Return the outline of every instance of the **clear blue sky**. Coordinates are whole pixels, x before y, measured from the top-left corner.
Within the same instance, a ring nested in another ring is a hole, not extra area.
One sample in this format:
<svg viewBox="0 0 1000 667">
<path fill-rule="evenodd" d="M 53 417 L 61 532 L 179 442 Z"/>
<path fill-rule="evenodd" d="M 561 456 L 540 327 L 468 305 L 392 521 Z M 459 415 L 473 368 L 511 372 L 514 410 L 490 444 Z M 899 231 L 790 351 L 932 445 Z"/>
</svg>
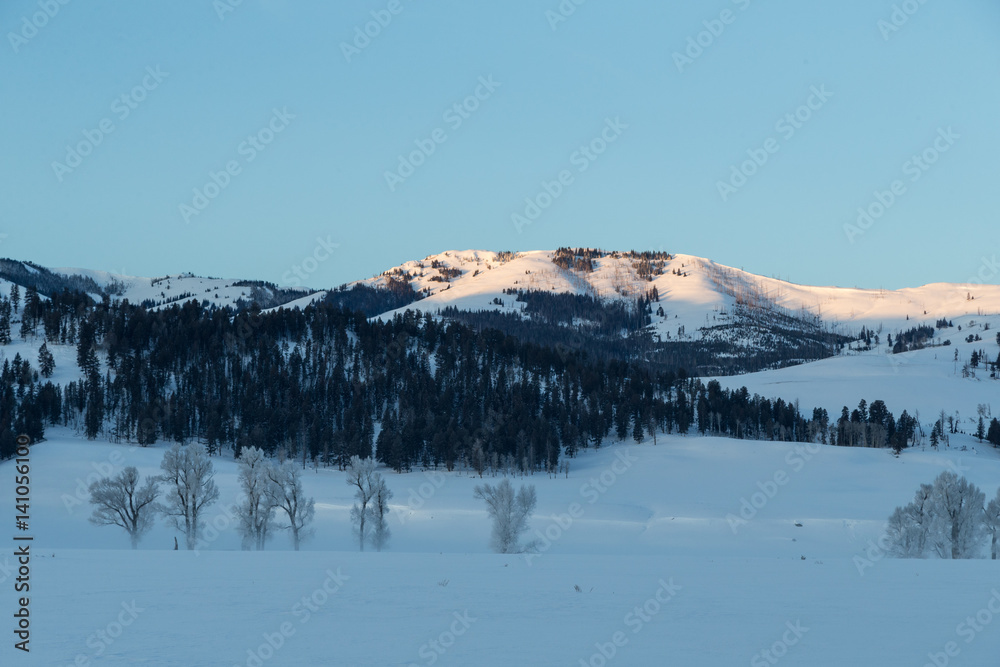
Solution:
<svg viewBox="0 0 1000 667">
<path fill-rule="evenodd" d="M 338 245 L 324 262 L 306 262 L 312 287 L 332 286 L 447 249 L 529 250 L 571 245 L 684 252 L 802 283 L 894 288 L 970 278 L 1000 250 L 997 215 L 1000 144 L 1000 6 L 995 0 L 909 0 L 907 21 L 891 32 L 894 0 L 669 2 L 588 0 L 558 23 L 559 0 L 525 2 L 245 0 L 223 13 L 230 0 L 167 2 L 9 0 L 0 6 L 0 115 L 3 130 L 0 169 L 0 256 L 147 275 L 181 272 L 276 281 L 309 257 L 328 255 L 316 238 Z M 386 172 L 432 137 L 444 139 L 403 182 L 387 183 Z M 393 18 L 360 50 L 344 53 L 373 13 Z M 875 204 L 896 198 L 878 219 L 851 232 L 860 208 Z M 230 162 L 235 172 L 210 201 L 194 197 Z M 550 205 L 528 224 L 514 225 L 511 214 L 525 215 L 526 197 Z M 731 172 L 751 156 L 768 158 L 744 183 Z M 549 203 L 542 185 L 566 171 L 562 192 Z M 690 38 L 708 45 L 677 66 Z M 452 110 L 479 89 L 474 112 Z M 908 161 L 925 152 L 937 161 L 922 167 Z M 805 122 L 777 124 L 796 111 Z M 593 141 L 599 156 L 577 152 Z M 84 157 L 66 156 L 83 141 Z M 723 180 L 739 186 L 719 194 Z"/>
</svg>

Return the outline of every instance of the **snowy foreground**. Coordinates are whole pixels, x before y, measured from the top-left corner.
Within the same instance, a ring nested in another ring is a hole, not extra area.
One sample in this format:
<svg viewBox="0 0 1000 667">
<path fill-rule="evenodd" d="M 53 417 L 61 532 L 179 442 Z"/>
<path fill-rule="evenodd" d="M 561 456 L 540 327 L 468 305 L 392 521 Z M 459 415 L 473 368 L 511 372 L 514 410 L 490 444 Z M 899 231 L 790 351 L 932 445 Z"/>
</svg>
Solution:
<svg viewBox="0 0 1000 667">
<path fill-rule="evenodd" d="M 223 506 L 236 500 L 235 466 L 229 457 L 214 459 L 221 498 L 207 516 L 218 529 L 198 552 L 172 551 L 174 533 L 160 522 L 133 553 L 123 531 L 89 525 L 87 503 L 77 504 L 77 491 L 94 470 L 136 465 L 144 475 L 156 473 L 165 445 L 144 449 L 76 439 L 66 430 L 52 430 L 47 441 L 32 448 L 31 654 L 13 649 L 14 560 L 8 547 L 0 558 L 6 638 L 0 651 L 0 665 L 66 665 L 589 665 L 994 665 L 1000 652 L 1000 571 L 995 561 L 885 560 L 875 544 L 887 515 L 945 468 L 962 473 L 992 497 L 1000 483 L 1000 455 L 991 447 L 959 435 L 942 452 L 908 451 L 898 460 L 885 451 L 802 446 L 696 437 L 660 437 L 658 445 L 612 446 L 573 459 L 568 478 L 532 477 L 540 504 L 531 525 L 542 549 L 532 557 L 489 554 L 489 522 L 471 490 L 479 480 L 464 473 L 385 475 L 395 493 L 389 552 L 357 553 L 347 517 L 352 493 L 337 470 L 306 471 L 304 483 L 317 502 L 316 535 L 295 553 L 281 534 L 261 553 L 239 551 L 239 538 Z M 0 463 L 0 496 L 12 513 L 14 464 Z"/>
</svg>

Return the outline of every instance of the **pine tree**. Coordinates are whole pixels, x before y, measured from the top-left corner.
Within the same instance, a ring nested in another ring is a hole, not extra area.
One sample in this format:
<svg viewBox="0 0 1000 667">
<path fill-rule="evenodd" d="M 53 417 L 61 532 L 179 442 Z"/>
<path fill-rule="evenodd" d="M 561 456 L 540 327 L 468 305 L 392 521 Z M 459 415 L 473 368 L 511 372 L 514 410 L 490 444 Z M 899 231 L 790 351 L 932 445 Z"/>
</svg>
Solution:
<svg viewBox="0 0 1000 667">
<path fill-rule="evenodd" d="M 38 320 L 40 316 L 42 307 L 41 300 L 35 287 L 30 286 L 26 288 L 25 294 L 24 307 L 22 313 L 22 330 L 27 326 L 28 333 L 34 335 Z"/>
<path fill-rule="evenodd" d="M 39 350 L 38 359 L 41 375 L 46 378 L 50 378 L 52 375 L 55 368 L 55 361 L 53 356 L 47 347 L 46 343 L 43 342 Z"/>
<path fill-rule="evenodd" d="M 987 441 L 994 445 L 994 447 L 1000 447 L 1000 421 L 996 418 L 992 418 L 987 435 Z"/>
<path fill-rule="evenodd" d="M 4 299 L 0 301 L 0 345 L 5 345 L 11 343 L 11 307 L 10 302 Z"/>
</svg>

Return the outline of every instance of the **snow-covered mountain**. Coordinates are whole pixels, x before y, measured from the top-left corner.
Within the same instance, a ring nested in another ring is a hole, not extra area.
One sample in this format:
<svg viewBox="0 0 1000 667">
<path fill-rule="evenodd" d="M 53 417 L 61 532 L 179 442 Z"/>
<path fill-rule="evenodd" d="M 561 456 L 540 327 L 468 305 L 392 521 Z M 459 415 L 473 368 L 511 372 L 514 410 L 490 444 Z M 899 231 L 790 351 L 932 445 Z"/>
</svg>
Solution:
<svg viewBox="0 0 1000 667">
<path fill-rule="evenodd" d="M 142 277 L 81 268 L 46 268 L 30 262 L 0 259 L 0 293 L 7 295 L 13 283 L 23 286 L 34 285 L 43 296 L 66 289 L 82 291 L 99 300 L 105 296 L 152 308 L 157 308 L 194 300 L 217 307 L 238 307 L 242 304 L 256 303 L 263 308 L 286 304 L 315 292 L 305 288 L 284 288 L 259 280 L 227 279 L 195 276 L 189 272 L 156 277 Z"/>
<path fill-rule="evenodd" d="M 582 261 L 585 253 L 553 251 L 502 252 L 469 250 L 444 252 L 395 266 L 376 276 L 346 284 L 385 288 L 392 282 L 405 282 L 421 299 L 406 308 L 432 313 L 451 307 L 467 311 L 487 310 L 517 312 L 524 309 L 508 293 L 517 290 L 586 295 L 609 301 L 634 300 L 656 290 L 659 297 L 650 326 L 663 340 L 676 339 L 679 326 L 685 328 L 681 338 L 690 338 L 728 318 L 739 304 L 778 310 L 850 335 L 864 327 L 871 330 L 908 328 L 945 319 L 1000 314 L 1000 285 L 965 283 L 937 283 L 897 290 L 801 285 L 732 268 L 701 257 L 683 254 L 595 251 L 589 262 Z M 157 306 L 194 299 L 218 306 L 231 306 L 241 299 L 251 301 L 255 286 L 285 306 L 302 307 L 326 298 L 330 291 L 304 288 L 280 287 L 257 280 L 202 277 L 187 273 L 155 277 L 141 277 L 80 268 L 42 268 L 35 264 L 0 259 L 0 288 L 8 292 L 13 265 L 19 264 L 27 274 L 46 272 L 91 283 L 90 294 L 99 298 L 103 293 L 135 303 L 152 302 Z M 387 311 L 381 315 L 389 318 L 397 311 Z M 655 314 L 662 305 L 665 314 Z"/>
<path fill-rule="evenodd" d="M 49 269 L 27 262 L 0 259 L 0 293 L 8 294 L 10 281 L 37 284 L 41 293 L 68 288 L 156 308 L 193 300 L 212 307 L 242 307 L 255 303 L 262 308 L 301 307 L 324 301 L 356 308 L 358 304 L 343 298 L 361 291 L 399 297 L 364 307 L 369 315 L 388 319 L 409 309 L 439 317 L 454 317 L 479 326 L 493 326 L 524 337 L 528 331 L 544 342 L 554 333 L 569 336 L 561 343 L 583 348 L 599 338 L 605 347 L 628 341 L 628 353 L 613 349 L 609 354 L 654 360 L 664 345 L 679 343 L 687 346 L 682 366 L 707 374 L 743 372 L 816 360 L 839 352 L 866 331 L 880 339 L 922 326 L 934 328 L 942 320 L 961 326 L 989 324 L 1000 315 L 1000 285 L 938 283 L 898 290 L 808 286 L 757 275 L 696 256 L 661 252 L 610 251 L 562 248 L 554 251 L 500 252 L 478 250 L 448 251 L 398 265 L 377 275 L 328 290 L 284 288 L 260 281 L 213 278 L 182 274 L 158 277 L 137 277 L 77 268 Z M 570 295 L 580 298 L 563 304 L 560 318 L 529 302 L 529 292 L 551 297 Z M 616 329 L 623 313 L 637 315 Z"/>
<path fill-rule="evenodd" d="M 400 265 L 359 283 L 383 287 L 393 280 L 405 280 L 425 298 L 409 307 L 431 313 L 450 306 L 463 310 L 520 310 L 506 293 L 510 290 L 536 290 L 588 295 L 610 300 L 635 299 L 656 289 L 665 315 L 654 315 L 652 327 L 664 340 L 677 337 L 677 329 L 683 326 L 688 339 L 727 319 L 739 304 L 780 310 L 808 321 L 820 321 L 832 330 L 850 334 L 863 328 L 892 330 L 908 328 L 942 319 L 1000 313 L 1000 285 L 938 283 L 898 290 L 806 286 L 753 274 L 692 255 L 654 253 L 648 263 L 654 266 L 652 275 L 642 276 L 643 253 L 601 251 L 586 268 L 561 266 L 555 262 L 561 257 L 581 258 L 581 254 L 540 251 L 512 253 L 471 250 L 446 252 Z"/>
</svg>

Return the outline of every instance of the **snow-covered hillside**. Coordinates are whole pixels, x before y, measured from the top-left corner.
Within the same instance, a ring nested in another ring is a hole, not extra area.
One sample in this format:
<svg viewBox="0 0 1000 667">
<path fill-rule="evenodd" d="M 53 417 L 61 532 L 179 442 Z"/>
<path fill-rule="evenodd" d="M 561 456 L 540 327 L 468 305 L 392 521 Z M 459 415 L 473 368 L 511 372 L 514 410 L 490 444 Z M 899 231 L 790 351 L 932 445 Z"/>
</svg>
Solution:
<svg viewBox="0 0 1000 667">
<path fill-rule="evenodd" d="M 361 283 L 382 287 L 391 279 L 406 279 L 415 290 L 428 296 L 408 307 L 432 313 L 450 306 L 463 310 L 519 309 L 505 290 L 538 290 L 588 295 L 609 299 L 637 298 L 656 288 L 665 316 L 653 316 L 653 326 L 662 339 L 676 338 L 679 326 L 690 336 L 725 319 L 739 302 L 776 306 L 807 319 L 818 319 L 831 329 L 850 336 L 864 328 L 889 332 L 928 323 L 932 325 L 937 319 L 1000 314 L 1000 285 L 956 284 L 939 283 L 898 290 L 805 286 L 756 275 L 691 255 L 672 254 L 662 264 L 662 273 L 647 281 L 639 276 L 629 253 L 609 253 L 593 261 L 593 270 L 565 269 L 553 263 L 554 250 L 511 253 L 471 250 L 445 252 L 397 266 Z M 495 303 L 495 298 L 504 302 L 503 307 Z"/>
<path fill-rule="evenodd" d="M 827 408 L 832 418 L 838 416 L 843 405 L 853 409 L 862 397 L 870 403 L 877 399 L 884 400 L 897 415 L 904 409 L 912 414 L 918 410 L 922 424 L 935 421 L 942 410 L 947 416 L 957 418 L 965 432 L 975 431 L 979 405 L 992 405 L 993 410 L 1000 410 L 1000 381 L 984 364 L 972 369 L 969 362 L 974 352 L 981 351 L 988 362 L 996 362 L 1000 354 L 996 336 L 1000 328 L 1000 316 L 978 316 L 957 316 L 951 322 L 954 326 L 936 331 L 933 347 L 893 354 L 886 341 L 884 331 L 879 343 L 868 350 L 847 350 L 839 356 L 785 368 L 716 378 L 724 387 L 736 389 L 746 386 L 751 394 L 801 401 L 802 406 Z"/>
<path fill-rule="evenodd" d="M 864 328 L 882 334 L 926 324 L 933 326 L 936 320 L 1000 315 L 1000 285 L 937 283 L 897 290 L 807 286 L 756 275 L 692 255 L 651 253 L 652 274 L 642 275 L 639 252 L 601 252 L 586 269 L 557 266 L 558 251 L 502 252 L 469 250 L 447 251 L 393 267 L 376 276 L 351 283 L 383 288 L 391 281 L 403 282 L 424 298 L 400 309 L 380 314 L 385 319 L 409 308 L 434 314 L 450 306 L 465 311 L 521 312 L 525 306 L 507 292 L 531 290 L 592 296 L 606 300 L 634 300 L 655 290 L 660 300 L 653 304 L 650 329 L 662 341 L 711 339 L 712 329 L 731 321 L 739 304 L 787 315 L 837 334 L 855 336 Z M 211 278 L 180 274 L 154 278 L 131 276 L 79 268 L 57 268 L 53 274 L 84 277 L 115 297 L 157 306 L 194 300 L 224 307 L 256 297 L 269 302 L 265 306 L 303 307 L 325 299 L 329 292 L 303 288 L 278 288 L 259 281 Z M 0 278 L 0 293 L 9 294 L 10 282 Z M 30 264 L 23 264 L 25 272 L 38 272 Z"/>
<path fill-rule="evenodd" d="M 113 298 L 126 299 L 131 303 L 140 304 L 145 303 L 154 308 L 194 300 L 220 307 L 234 307 L 240 300 L 249 302 L 255 297 L 285 302 L 289 299 L 278 294 L 285 291 L 306 296 L 314 291 L 303 288 L 284 288 L 280 290 L 272 285 L 266 285 L 258 281 L 200 277 L 189 273 L 163 276 L 154 278 L 129 276 L 75 268 L 58 268 L 53 271 L 67 276 L 80 275 L 90 277 L 113 294 Z M 255 294 L 255 290 L 260 290 L 260 294 Z"/>
<path fill-rule="evenodd" d="M 26 262 L 15 262 L 11 260 L 0 260 L 0 269 L 8 274 L 8 278 L 0 277 L 0 295 L 8 296 L 13 283 L 10 278 L 14 275 L 36 277 L 45 285 L 52 284 L 52 290 L 60 291 L 64 288 L 79 289 L 99 301 L 105 295 L 113 299 L 124 300 L 151 308 L 157 308 L 192 300 L 218 307 L 236 307 L 240 301 L 247 302 L 255 300 L 266 306 L 273 306 L 302 298 L 315 292 L 305 288 L 283 288 L 257 280 L 227 279 L 197 276 L 185 273 L 156 277 L 143 277 L 82 268 L 45 268 Z M 23 286 L 27 281 L 22 279 L 18 283 Z M 45 299 L 45 290 L 39 289 Z"/>
</svg>

